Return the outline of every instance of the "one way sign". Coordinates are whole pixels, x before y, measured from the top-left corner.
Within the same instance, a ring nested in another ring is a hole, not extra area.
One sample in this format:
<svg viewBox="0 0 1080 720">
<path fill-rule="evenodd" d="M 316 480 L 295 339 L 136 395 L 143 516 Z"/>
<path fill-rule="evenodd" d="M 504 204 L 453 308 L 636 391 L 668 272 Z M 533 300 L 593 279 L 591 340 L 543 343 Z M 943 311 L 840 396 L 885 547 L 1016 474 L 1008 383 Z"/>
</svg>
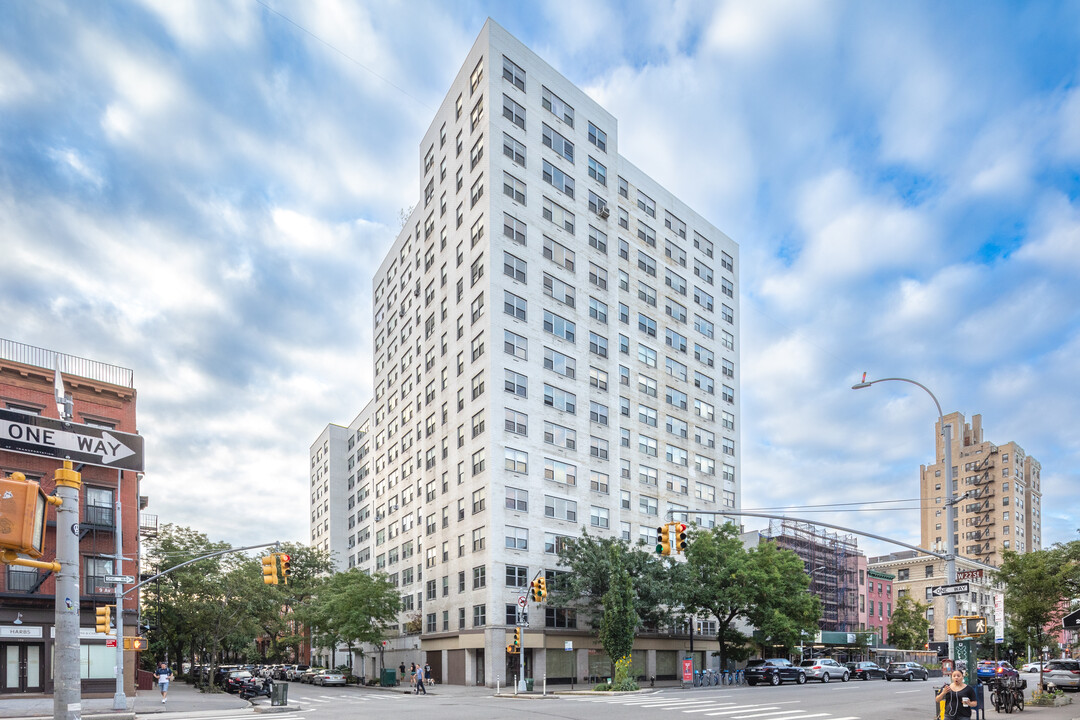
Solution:
<svg viewBox="0 0 1080 720">
<path fill-rule="evenodd" d="M 51 457 L 73 462 L 134 471 L 144 471 L 143 439 L 140 435 L 117 432 L 109 429 L 73 423 L 66 423 L 60 420 L 5 410 L 0 410 L 0 449 L 26 454 Z"/>
<path fill-rule="evenodd" d="M 951 585 L 936 586 L 932 588 L 931 593 L 933 596 L 938 597 L 948 595 L 963 594 L 969 592 L 969 583 L 959 583 Z"/>
</svg>

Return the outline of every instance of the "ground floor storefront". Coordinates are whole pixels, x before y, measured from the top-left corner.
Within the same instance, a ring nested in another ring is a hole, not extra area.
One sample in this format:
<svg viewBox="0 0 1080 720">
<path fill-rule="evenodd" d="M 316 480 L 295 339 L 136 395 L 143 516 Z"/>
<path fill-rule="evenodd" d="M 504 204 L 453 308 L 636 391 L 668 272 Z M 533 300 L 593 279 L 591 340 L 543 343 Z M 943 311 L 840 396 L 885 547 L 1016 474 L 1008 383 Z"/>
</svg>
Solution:
<svg viewBox="0 0 1080 720">
<path fill-rule="evenodd" d="M 55 639 L 53 610 L 40 608 L 5 606 L 5 615 L 12 616 L 0 624 L 0 695 L 35 694 L 52 694 L 54 685 L 53 663 Z M 79 647 L 81 688 L 83 694 L 112 693 L 116 690 L 115 670 L 117 663 L 116 638 L 96 633 L 92 625 L 94 617 L 84 611 L 82 621 L 91 625 L 80 629 Z M 125 681 L 125 693 L 133 693 L 137 654 L 129 651 L 124 653 Z"/>
</svg>

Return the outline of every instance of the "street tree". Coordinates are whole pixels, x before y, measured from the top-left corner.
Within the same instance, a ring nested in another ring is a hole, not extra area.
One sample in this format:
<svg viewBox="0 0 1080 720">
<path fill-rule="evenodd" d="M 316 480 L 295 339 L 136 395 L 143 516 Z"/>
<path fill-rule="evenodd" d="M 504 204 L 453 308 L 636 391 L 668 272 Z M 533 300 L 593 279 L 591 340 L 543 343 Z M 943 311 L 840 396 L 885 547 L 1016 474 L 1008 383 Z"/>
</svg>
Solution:
<svg viewBox="0 0 1080 720">
<path fill-rule="evenodd" d="M 314 634 L 321 639 L 323 647 L 334 647 L 339 641 L 347 644 L 351 651 L 354 645 L 365 642 L 379 645 L 387 630 L 396 620 L 400 607 L 400 598 L 397 590 L 384 573 L 368 574 L 353 568 L 346 572 L 336 573 L 326 578 L 310 601 L 307 616 Z"/>
<path fill-rule="evenodd" d="M 1045 627 L 1059 625 L 1063 616 L 1071 611 L 1070 600 L 1080 595 L 1080 540 L 1022 554 L 1004 550 L 1002 563 L 995 576 L 1005 587 L 1005 606 L 1009 619 L 1008 625 L 1025 643 L 1041 648 L 1045 640 Z"/>
<path fill-rule="evenodd" d="M 820 613 L 820 601 L 807 592 L 809 580 L 798 557 L 791 551 L 778 549 L 772 542 L 748 550 L 744 547 L 736 527 L 730 522 L 714 528 L 692 531 L 686 551 L 686 563 L 677 567 L 678 585 L 684 608 L 691 613 L 710 615 L 716 619 L 720 664 L 725 667 L 733 649 L 745 645 L 748 638 L 736 628 L 739 620 L 758 627 L 766 644 L 793 648 L 798 642 L 802 632 L 816 628 Z"/>
<path fill-rule="evenodd" d="M 927 641 L 930 624 L 926 617 L 926 612 L 930 606 L 913 599 L 910 595 L 905 594 L 897 598 L 893 609 L 893 613 L 888 628 L 888 636 L 890 641 L 896 648 L 905 649 L 922 649 Z"/>
<path fill-rule="evenodd" d="M 608 548 L 610 557 L 611 575 L 608 590 L 603 597 L 603 612 L 600 625 L 599 639 L 610 660 L 615 663 L 630 656 L 633 648 L 634 638 L 639 619 L 634 607 L 634 595 L 631 577 L 623 564 L 622 555 L 617 546 L 612 545 Z M 628 678 L 617 677 L 615 690 L 632 690 L 637 688 L 624 686 Z"/>
<path fill-rule="evenodd" d="M 585 611 L 594 630 L 599 628 L 600 614 L 589 612 L 602 606 L 604 597 L 611 587 L 614 558 L 617 557 L 630 577 L 633 591 L 633 608 L 642 626 L 651 630 L 670 624 L 674 615 L 674 606 L 672 562 L 649 551 L 643 544 L 633 545 L 619 539 L 594 537 L 584 530 L 581 536 L 568 541 L 559 554 L 559 565 L 570 572 L 557 574 L 558 581 L 549 586 L 549 602 L 552 607 L 573 608 Z"/>
</svg>

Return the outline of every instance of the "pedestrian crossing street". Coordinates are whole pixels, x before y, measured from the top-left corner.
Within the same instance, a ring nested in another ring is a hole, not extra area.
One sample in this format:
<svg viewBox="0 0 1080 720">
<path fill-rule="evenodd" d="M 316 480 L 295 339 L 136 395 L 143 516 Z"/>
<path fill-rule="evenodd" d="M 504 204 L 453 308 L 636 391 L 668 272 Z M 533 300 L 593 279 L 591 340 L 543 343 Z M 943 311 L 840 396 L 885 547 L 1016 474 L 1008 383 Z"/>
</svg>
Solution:
<svg viewBox="0 0 1080 720">
<path fill-rule="evenodd" d="M 637 707 L 654 711 L 661 710 L 679 712 L 698 717 L 717 717 L 727 720 L 860 720 L 859 716 L 838 716 L 828 712 L 813 712 L 797 708 L 801 700 L 769 701 L 760 699 L 750 702 L 745 701 L 746 693 L 739 693 L 744 700 L 736 701 L 731 696 L 717 695 L 705 700 L 699 697 L 677 697 L 657 693 L 652 695 L 617 696 L 609 697 L 574 697 L 575 701 L 619 705 L 629 708 Z"/>
</svg>

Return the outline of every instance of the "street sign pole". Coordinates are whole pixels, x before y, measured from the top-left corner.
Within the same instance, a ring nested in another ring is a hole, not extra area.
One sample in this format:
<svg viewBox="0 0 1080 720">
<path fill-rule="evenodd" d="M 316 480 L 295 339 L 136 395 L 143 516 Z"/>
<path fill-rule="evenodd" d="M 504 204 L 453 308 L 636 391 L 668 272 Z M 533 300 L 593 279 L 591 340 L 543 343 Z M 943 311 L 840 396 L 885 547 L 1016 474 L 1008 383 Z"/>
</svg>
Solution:
<svg viewBox="0 0 1080 720">
<path fill-rule="evenodd" d="M 70 461 L 65 461 L 63 470 L 56 470 L 56 494 L 63 502 L 57 506 L 56 521 L 56 560 L 61 566 L 56 575 L 55 588 L 54 693 L 54 720 L 77 720 L 82 716 L 81 703 L 80 654 L 79 641 L 80 610 L 79 517 L 80 474 L 74 471 Z"/>
<path fill-rule="evenodd" d="M 122 584 L 118 583 L 114 586 L 116 605 L 115 609 L 117 646 L 116 669 L 116 687 L 113 703 L 113 711 L 127 711 L 127 702 L 124 687 L 123 606 L 124 589 Z M 123 560 L 121 502 L 121 483 L 123 474 L 123 470 L 118 470 L 115 510 L 115 543 L 116 553 L 114 563 L 114 568 L 117 574 L 123 574 Z"/>
</svg>

